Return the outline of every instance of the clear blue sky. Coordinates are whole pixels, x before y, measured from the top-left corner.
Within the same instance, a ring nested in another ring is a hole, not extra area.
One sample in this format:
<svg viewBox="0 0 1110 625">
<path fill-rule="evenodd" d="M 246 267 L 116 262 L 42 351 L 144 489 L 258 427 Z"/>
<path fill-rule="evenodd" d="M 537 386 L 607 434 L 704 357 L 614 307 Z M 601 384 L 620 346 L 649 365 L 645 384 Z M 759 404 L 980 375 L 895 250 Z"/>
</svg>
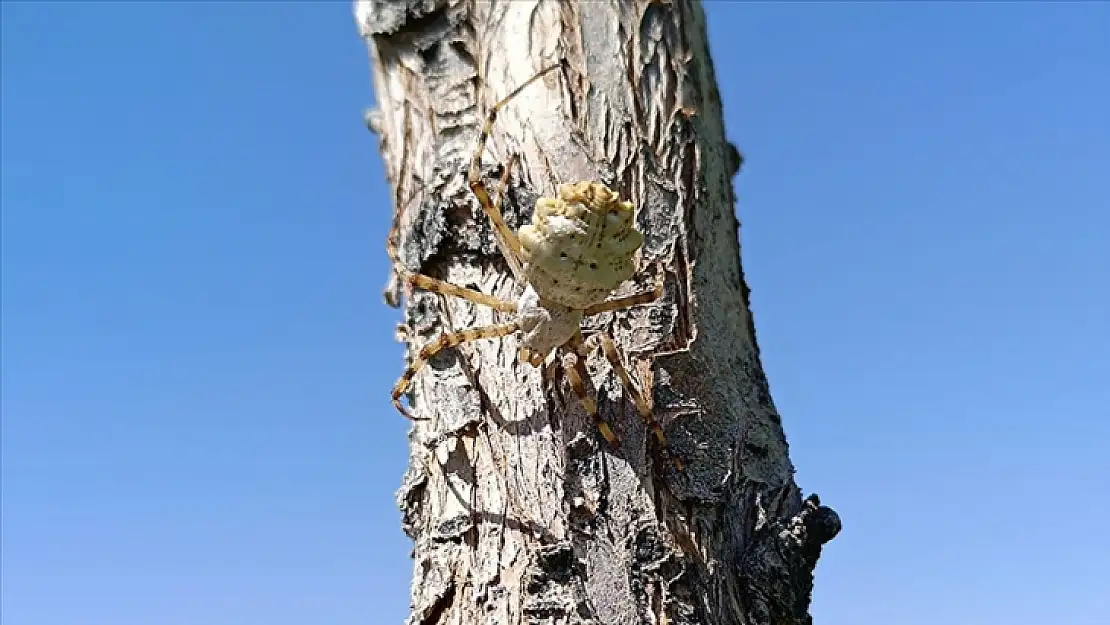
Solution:
<svg viewBox="0 0 1110 625">
<path fill-rule="evenodd" d="M 381 304 L 389 201 L 374 138 L 361 126 L 361 110 L 373 102 L 367 57 L 345 3 L 4 3 L 2 32 L 3 616 L 4 625 L 271 625 L 400 623 L 407 611 L 410 559 L 393 499 L 406 458 L 405 421 L 392 411 L 387 392 L 403 363 L 392 331 L 399 314 Z M 1110 541 L 1103 525 L 1110 510 L 1110 190 L 1110 4 L 752 4 L 710 3 L 712 44 L 731 137 L 749 156 L 738 186 L 744 256 L 763 356 L 803 489 L 820 493 L 846 523 L 819 565 L 813 611 L 819 625 L 1092 625 L 1104 623 Z"/>
</svg>

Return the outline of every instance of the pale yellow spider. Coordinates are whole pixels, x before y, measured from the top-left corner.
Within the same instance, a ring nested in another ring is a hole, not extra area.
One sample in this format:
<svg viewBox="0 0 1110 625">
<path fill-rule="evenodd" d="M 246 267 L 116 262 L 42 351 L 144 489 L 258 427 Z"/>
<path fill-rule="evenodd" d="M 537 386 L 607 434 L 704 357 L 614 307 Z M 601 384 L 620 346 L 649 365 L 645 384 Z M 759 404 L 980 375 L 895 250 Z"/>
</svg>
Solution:
<svg viewBox="0 0 1110 625">
<path fill-rule="evenodd" d="M 414 288 L 454 296 L 516 316 L 509 322 L 448 332 L 424 346 L 399 379 L 392 392 L 393 405 L 406 417 L 419 421 L 399 401 L 413 378 L 427 361 L 441 350 L 472 341 L 521 334 L 520 359 L 537 367 L 555 350 L 575 361 L 565 368 L 571 388 L 608 443 L 618 447 L 620 439 L 600 416 L 595 400 L 588 395 L 583 380 L 587 377 L 586 358 L 595 339 L 634 402 L 638 412 L 665 451 L 667 444 L 662 428 L 654 418 L 648 402 L 632 380 L 613 339 L 602 331 L 584 340 L 581 330 L 582 318 L 654 301 L 662 295 L 662 282 L 652 291 L 607 301 L 608 296 L 635 273 L 633 256 L 643 243 L 643 235 L 634 228 L 634 207 L 602 183 L 580 182 L 560 185 L 557 198 L 540 198 L 535 205 L 532 221 L 514 233 L 504 220 L 500 208 L 513 161 L 503 171 L 498 197 L 492 201 L 481 175 L 481 158 L 499 110 L 529 85 L 565 63 L 544 68 L 490 109 L 469 167 L 468 184 L 493 225 L 500 250 L 517 279 L 526 286 L 516 303 L 406 270 L 397 253 L 401 207 L 396 212 L 386 248 L 400 277 Z"/>
</svg>

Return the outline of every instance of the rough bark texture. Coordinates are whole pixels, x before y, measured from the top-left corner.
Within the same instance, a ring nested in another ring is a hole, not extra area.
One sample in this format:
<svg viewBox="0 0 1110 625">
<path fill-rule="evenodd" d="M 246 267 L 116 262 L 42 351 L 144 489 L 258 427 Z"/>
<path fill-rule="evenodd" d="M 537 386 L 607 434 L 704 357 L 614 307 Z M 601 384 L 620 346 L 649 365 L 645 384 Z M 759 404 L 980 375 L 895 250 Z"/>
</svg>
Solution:
<svg viewBox="0 0 1110 625">
<path fill-rule="evenodd" d="M 761 365 L 741 267 L 731 178 L 741 166 L 738 153 L 726 140 L 701 6 L 696 2 L 564 1 L 364 0 L 355 3 L 356 21 L 370 48 L 378 107 L 366 120 L 377 135 L 396 206 L 414 197 L 402 226 L 402 258 L 411 269 L 511 299 L 520 292 L 498 256 L 490 226 L 466 186 L 466 167 L 488 107 L 539 70 L 565 56 L 570 66 L 529 87 L 500 114 L 484 162 L 493 185 L 500 164 L 515 152 L 521 159 L 506 200 L 506 219 L 515 229 L 528 217 L 538 194 L 552 195 L 557 183 L 579 180 L 605 181 L 639 206 L 638 225 L 645 234 L 640 273 L 617 294 L 649 289 L 656 271 L 666 272 L 666 295 L 655 304 L 601 316 L 599 323 L 613 332 L 649 393 L 684 472 L 654 458 L 643 425 L 602 357 L 590 360 L 601 411 L 625 439 L 620 450 L 609 450 L 574 398 L 557 363 L 538 370 L 518 361 L 514 338 L 470 344 L 438 356 L 417 376 L 413 388 L 414 408 L 429 418 L 410 434 L 411 461 L 398 496 L 405 530 L 415 542 L 410 624 L 807 624 L 813 572 L 822 545 L 840 530 L 837 515 L 795 486 L 786 440 Z M 497 313 L 435 295 L 415 294 L 405 306 L 404 334 L 417 349 L 441 331 L 494 322 Z M 398 286 L 391 282 L 386 299 L 395 302 Z"/>
</svg>

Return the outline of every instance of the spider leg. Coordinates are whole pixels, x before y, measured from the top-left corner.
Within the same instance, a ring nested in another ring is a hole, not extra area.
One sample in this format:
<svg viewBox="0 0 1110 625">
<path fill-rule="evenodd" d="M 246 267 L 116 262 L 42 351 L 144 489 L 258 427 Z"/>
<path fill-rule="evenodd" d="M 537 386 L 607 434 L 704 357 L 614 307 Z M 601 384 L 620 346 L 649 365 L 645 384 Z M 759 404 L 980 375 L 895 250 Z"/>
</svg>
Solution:
<svg viewBox="0 0 1110 625">
<path fill-rule="evenodd" d="M 663 281 L 661 276 L 658 284 L 652 291 L 648 291 L 607 301 L 588 307 L 583 314 L 585 316 L 590 316 L 652 302 L 659 298 L 663 295 Z"/>
<path fill-rule="evenodd" d="M 411 200 L 404 203 L 395 211 L 386 246 L 388 255 L 393 265 L 394 270 L 406 284 L 419 289 L 456 297 L 503 312 L 516 312 L 517 308 L 516 304 L 475 290 L 462 287 L 421 274 L 409 271 L 401 261 L 398 252 L 398 246 L 401 216 Z"/>
<path fill-rule="evenodd" d="M 401 404 L 400 399 L 407 389 L 411 381 L 428 360 L 444 349 L 457 346 L 461 344 L 482 339 L 497 338 L 509 335 L 519 330 L 520 324 L 516 321 L 509 323 L 484 326 L 443 334 L 422 348 L 414 361 L 407 366 L 404 372 L 395 385 L 392 392 L 392 403 L 402 415 L 411 420 L 426 420 L 414 416 Z"/>
<path fill-rule="evenodd" d="M 512 170 L 519 162 L 519 155 L 514 153 L 505 167 L 499 182 L 499 186 L 496 198 L 493 201 L 493 207 L 499 215 L 501 213 L 501 209 L 505 193 L 508 188 Z"/>
<path fill-rule="evenodd" d="M 465 288 L 420 274 L 411 274 L 405 277 L 412 286 L 419 289 L 456 297 L 503 312 L 517 312 L 517 303 L 500 299 L 472 289 Z"/>
<path fill-rule="evenodd" d="M 584 382 L 588 375 L 584 356 L 578 354 L 577 348 L 581 343 L 581 335 L 577 335 L 572 341 L 563 347 L 565 355 L 573 359 L 573 363 L 568 367 L 564 358 L 564 368 L 572 390 L 610 447 L 615 448 L 620 447 L 620 440 L 609 425 L 600 415 L 595 399 L 591 397 L 586 388 Z"/>
<path fill-rule="evenodd" d="M 596 339 L 600 342 L 603 353 L 618 376 L 625 390 L 632 399 L 640 417 L 655 436 L 662 451 L 666 452 L 668 448 L 666 436 L 661 426 L 653 416 L 651 408 L 643 394 L 632 380 L 619 349 L 610 336 L 604 333 L 599 333 L 594 335 L 587 341 L 579 346 L 579 351 L 584 359 L 590 343 Z M 683 469 L 682 463 L 676 458 L 671 458 L 679 470 Z"/>
<path fill-rule="evenodd" d="M 502 190 L 496 204 L 491 203 L 488 190 L 481 176 L 481 158 L 499 112 L 506 104 L 528 86 L 549 72 L 561 67 L 563 62 L 545 68 L 519 86 L 508 95 L 491 107 L 476 143 L 476 148 L 471 160 L 468 173 L 468 183 L 471 190 L 478 200 L 483 210 L 494 226 L 497 243 L 517 282 L 522 284 L 525 282 L 521 263 L 521 247 L 517 236 L 504 220 L 500 207 L 500 198 L 508 179 L 508 167 L 502 178 Z"/>
</svg>

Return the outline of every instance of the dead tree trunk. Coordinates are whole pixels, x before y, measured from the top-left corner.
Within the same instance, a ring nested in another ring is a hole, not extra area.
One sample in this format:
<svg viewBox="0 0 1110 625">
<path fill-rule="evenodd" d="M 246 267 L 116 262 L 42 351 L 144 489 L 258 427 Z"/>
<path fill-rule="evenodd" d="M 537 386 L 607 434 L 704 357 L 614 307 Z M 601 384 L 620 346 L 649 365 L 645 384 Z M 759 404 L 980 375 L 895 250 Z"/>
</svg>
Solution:
<svg viewBox="0 0 1110 625">
<path fill-rule="evenodd" d="M 557 183 L 584 180 L 604 181 L 636 204 L 638 225 L 645 235 L 639 273 L 618 294 L 649 288 L 657 270 L 666 273 L 665 296 L 654 304 L 601 316 L 627 353 L 685 470 L 678 470 L 650 453 L 645 429 L 603 358 L 591 363 L 601 413 L 622 433 L 622 448 L 607 449 L 567 386 L 558 361 L 538 369 L 518 361 L 515 337 L 478 342 L 445 351 L 420 372 L 412 385 L 414 409 L 431 420 L 418 423 L 410 435 L 410 464 L 398 497 L 405 531 L 415 541 L 411 625 L 415 624 L 714 624 L 777 625 L 807 623 L 813 571 L 822 545 L 839 532 L 839 518 L 813 496 L 803 501 L 794 479 L 783 430 L 762 370 L 741 266 L 731 177 L 740 169 L 740 155 L 726 140 L 702 9 L 697 1 L 575 1 L 361 0 L 354 4 L 359 29 L 370 48 L 378 107 L 366 120 L 378 136 L 396 207 L 412 200 L 402 224 L 401 259 L 413 270 L 510 299 L 520 292 L 497 253 L 491 228 L 466 185 L 466 168 L 488 107 L 544 67 L 565 58 L 568 64 L 522 92 L 500 115 L 483 162 L 492 185 L 511 154 L 521 158 L 506 196 L 505 218 L 514 229 L 528 218 L 538 195 L 552 195 Z M 416 350 L 444 330 L 494 323 L 498 314 L 462 301 L 416 292 L 405 306 L 404 336 Z M 387 290 L 387 301 L 399 297 L 395 281 Z"/>
</svg>

